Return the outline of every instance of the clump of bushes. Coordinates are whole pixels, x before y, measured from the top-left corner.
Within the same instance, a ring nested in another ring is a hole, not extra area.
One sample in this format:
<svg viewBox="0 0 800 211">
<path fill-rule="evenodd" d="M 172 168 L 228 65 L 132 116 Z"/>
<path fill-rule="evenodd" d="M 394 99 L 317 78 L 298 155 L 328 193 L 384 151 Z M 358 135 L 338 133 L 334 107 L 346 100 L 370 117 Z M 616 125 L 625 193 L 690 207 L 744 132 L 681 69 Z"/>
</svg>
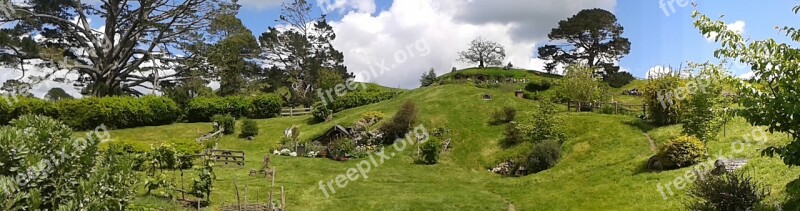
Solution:
<svg viewBox="0 0 800 211">
<path fill-rule="evenodd" d="M 695 137 L 691 136 L 680 136 L 672 139 L 662 147 L 657 156 L 663 160 L 666 166 L 685 167 L 701 162 L 705 157 L 706 149 L 705 144 Z"/>
<path fill-rule="evenodd" d="M 525 90 L 531 92 L 539 92 L 548 90 L 552 87 L 552 83 L 548 80 L 540 80 L 534 79 L 525 86 Z"/>
<path fill-rule="evenodd" d="M 561 143 L 558 141 L 551 140 L 547 140 L 535 144 L 533 148 L 527 156 L 522 160 L 515 162 L 521 167 L 525 167 L 528 174 L 537 173 L 548 169 L 553 167 L 557 164 L 561 157 Z"/>
<path fill-rule="evenodd" d="M 414 102 L 410 101 L 405 101 L 401 106 L 395 115 L 387 122 L 382 125 L 379 130 L 384 134 L 384 144 L 392 144 L 396 139 L 404 137 L 405 134 L 412 129 L 414 123 L 416 122 L 417 118 L 418 111 Z"/>
<path fill-rule="evenodd" d="M 234 117 L 263 118 L 267 118 L 274 117 L 279 115 L 284 102 L 281 98 L 275 95 L 262 95 L 251 97 L 234 96 L 228 97 L 201 97 L 193 99 L 188 105 L 186 109 L 187 115 L 186 119 L 190 122 L 208 122 L 214 115 L 223 114 L 230 115 Z"/>
<path fill-rule="evenodd" d="M 320 102 L 316 102 L 318 103 L 314 103 L 312 113 L 313 116 L 315 121 L 320 122 L 326 122 L 331 119 L 330 118 L 333 113 L 333 109 L 329 108 L 327 104 Z"/>
<path fill-rule="evenodd" d="M 247 137 L 253 137 L 258 135 L 260 131 L 258 125 L 256 121 L 251 119 L 246 119 L 242 121 L 242 123 L 240 137 L 244 138 Z"/>
<path fill-rule="evenodd" d="M 729 173 L 718 176 L 708 175 L 697 179 L 687 192 L 692 200 L 687 205 L 688 210 L 753 210 L 761 205 L 764 198 L 769 195 L 769 191 L 751 177 L 741 173 Z"/>
<path fill-rule="evenodd" d="M 555 108 L 553 104 L 548 102 L 542 102 L 537 110 L 529 114 L 532 118 L 523 120 L 518 122 L 513 122 L 507 125 L 504 133 L 505 137 L 501 142 L 504 146 L 508 147 L 527 142 L 530 143 L 537 143 L 546 140 L 555 140 L 562 143 L 566 138 L 566 137 L 561 126 L 561 119 L 555 115 Z"/>
<path fill-rule="evenodd" d="M 517 111 L 515 108 L 507 106 L 508 107 L 504 107 L 501 109 L 495 110 L 492 114 L 492 119 L 491 123 L 494 124 L 499 124 L 508 123 L 514 121 L 517 113 Z"/>
<path fill-rule="evenodd" d="M 215 115 L 212 117 L 212 121 L 217 123 L 221 127 L 224 129 L 223 134 L 229 135 L 235 133 L 235 119 L 233 116 L 229 115 Z"/>
<path fill-rule="evenodd" d="M 0 193 L 4 210 L 26 210 L 30 209 L 53 210 L 79 210 L 79 204 L 83 207 L 89 207 L 99 210 L 125 210 L 135 195 L 136 175 L 132 172 L 131 161 L 128 156 L 99 151 L 100 136 L 96 133 L 91 133 L 77 139 L 73 138 L 73 131 L 62 122 L 49 117 L 28 115 L 24 115 L 10 122 L 10 126 L 0 127 L 0 162 L 3 166 L 0 170 L 0 180 L 4 189 Z"/>
<path fill-rule="evenodd" d="M 381 112 L 377 111 L 369 111 L 362 114 L 361 119 L 362 122 L 374 122 L 374 123 L 382 121 L 385 117 L 385 114 Z"/>
<path fill-rule="evenodd" d="M 671 73 L 667 74 L 663 74 L 657 77 L 650 78 L 643 91 L 643 100 L 646 107 L 647 115 L 647 119 L 658 125 L 668 125 L 680 122 L 680 116 L 679 112 L 680 104 L 679 94 L 677 91 L 681 84 L 680 76 L 676 73 Z"/>
<path fill-rule="evenodd" d="M 422 164 L 432 165 L 438 163 L 439 155 L 442 149 L 442 144 L 437 137 L 431 137 L 425 142 L 420 144 L 419 149 L 419 154 L 417 160 L 418 163 L 424 163 Z"/>
</svg>

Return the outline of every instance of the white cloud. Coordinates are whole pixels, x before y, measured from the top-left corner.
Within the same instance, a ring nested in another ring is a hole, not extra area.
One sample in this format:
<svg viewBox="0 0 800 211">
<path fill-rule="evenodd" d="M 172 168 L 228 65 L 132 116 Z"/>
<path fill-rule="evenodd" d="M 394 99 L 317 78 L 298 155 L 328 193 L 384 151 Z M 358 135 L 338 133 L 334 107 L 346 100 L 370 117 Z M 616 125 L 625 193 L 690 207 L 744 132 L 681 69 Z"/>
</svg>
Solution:
<svg viewBox="0 0 800 211">
<path fill-rule="evenodd" d="M 740 21 L 735 21 L 734 23 L 728 24 L 726 25 L 727 29 L 739 34 L 744 34 L 745 30 L 746 24 L 744 21 L 738 20 Z M 715 42 L 715 39 L 718 34 L 719 33 L 713 32 L 711 32 L 705 39 L 709 42 Z"/>
<path fill-rule="evenodd" d="M 464 1 L 452 0 L 398 0 L 393 2 L 389 9 L 373 14 L 366 12 L 349 12 L 340 20 L 331 22 L 337 35 L 334 46 L 345 54 L 345 63 L 350 71 L 358 74 L 357 80 L 377 83 L 393 87 L 412 88 L 418 86 L 420 74 L 434 67 L 438 75 L 450 72 L 452 67 L 463 68 L 476 65 L 465 64 L 457 61 L 459 51 L 465 50 L 472 39 L 480 36 L 505 46 L 507 57 L 505 62 L 511 62 L 517 67 L 538 70 L 542 70 L 544 62 L 536 58 L 536 45 L 547 41 L 546 34 L 561 20 L 568 18 L 582 9 L 600 7 L 612 9 L 616 1 L 582 1 L 582 3 L 566 3 L 556 0 L 538 1 L 535 5 L 528 1 L 516 0 L 501 3 L 485 0 Z M 382 62 L 392 69 L 374 77 L 370 70 L 376 68 Z M 403 62 L 396 60 L 395 56 L 403 54 L 409 55 L 410 59 Z M 536 8 L 533 12 L 526 9 Z M 535 11 L 545 12 L 540 14 Z"/>
<path fill-rule="evenodd" d="M 238 4 L 239 4 L 243 6 L 243 8 L 250 9 L 255 9 L 259 10 L 264 9 L 280 6 L 283 1 L 284 3 L 284 0 L 239 0 Z"/>
<path fill-rule="evenodd" d="M 659 76 L 673 72 L 672 68 L 664 66 L 659 65 L 652 67 L 646 72 L 646 74 L 645 79 L 654 78 L 658 78 Z"/>
</svg>

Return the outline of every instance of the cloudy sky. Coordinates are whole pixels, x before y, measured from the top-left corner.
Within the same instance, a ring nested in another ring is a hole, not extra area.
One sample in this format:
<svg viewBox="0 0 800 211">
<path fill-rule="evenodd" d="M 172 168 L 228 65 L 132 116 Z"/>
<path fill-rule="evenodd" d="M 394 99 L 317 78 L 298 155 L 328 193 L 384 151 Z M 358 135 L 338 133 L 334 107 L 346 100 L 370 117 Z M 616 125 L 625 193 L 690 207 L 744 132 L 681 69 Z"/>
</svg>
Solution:
<svg viewBox="0 0 800 211">
<path fill-rule="evenodd" d="M 547 34 L 558 22 L 575 14 L 582 9 L 601 8 L 614 12 L 625 29 L 624 35 L 632 41 L 632 53 L 621 60 L 621 67 L 639 77 L 645 77 L 650 69 L 676 68 L 689 61 L 697 62 L 714 61 L 713 52 L 719 45 L 699 34 L 692 24 L 691 13 L 693 9 L 691 5 L 682 6 L 676 1 L 670 5 L 671 0 L 539 0 L 535 1 L 523 0 L 320 0 L 323 6 L 316 9 L 316 13 L 328 12 L 338 36 L 334 46 L 345 53 L 345 62 L 349 70 L 359 74 L 359 79 L 394 87 L 411 88 L 418 86 L 418 78 L 423 72 L 433 68 L 440 74 L 448 73 L 453 66 L 460 68 L 470 66 L 457 61 L 457 52 L 465 49 L 469 41 L 478 36 L 501 43 L 506 47 L 508 58 L 515 66 L 541 71 L 543 62 L 535 57 L 537 47 L 548 43 Z M 795 24 L 798 19 L 790 10 L 798 2 L 790 0 L 758 1 L 737 0 L 717 1 L 695 0 L 699 10 L 711 17 L 725 15 L 722 19 L 733 29 L 753 39 L 780 37 L 774 27 Z M 243 10 L 239 16 L 257 35 L 265 31 L 267 27 L 276 24 L 274 20 L 280 12 L 280 0 L 242 0 Z M 366 72 L 381 63 L 391 69 L 385 73 L 375 76 Z M 743 75 L 749 72 L 745 66 L 735 65 L 730 68 L 736 75 Z"/>
<path fill-rule="evenodd" d="M 517 67 L 542 71 L 542 61 L 536 58 L 536 48 L 548 42 L 547 34 L 557 23 L 584 9 L 601 8 L 614 12 L 625 30 L 623 35 L 632 41 L 631 53 L 620 61 L 622 68 L 638 77 L 646 77 L 648 70 L 662 70 L 671 67 L 676 68 L 689 61 L 697 62 L 714 61 L 713 52 L 719 45 L 699 34 L 692 24 L 691 13 L 693 9 L 691 5 L 681 5 L 675 0 L 431 0 L 319 0 L 321 6 L 313 8 L 315 14 L 327 13 L 337 35 L 334 46 L 345 54 L 345 62 L 349 70 L 357 74 L 359 80 L 378 83 L 389 87 L 413 88 L 418 86 L 420 74 L 432 68 L 439 74 L 448 73 L 452 67 L 463 68 L 470 66 L 457 61 L 457 52 L 466 49 L 468 42 L 479 36 L 498 42 L 505 46 L 509 60 Z M 781 37 L 774 27 L 796 24 L 799 17 L 791 13 L 791 8 L 799 2 L 791 0 L 752 1 L 742 0 L 710 1 L 692 0 L 698 4 L 698 9 L 711 17 L 725 15 L 722 19 L 729 27 L 753 39 Z M 258 36 L 276 23 L 282 0 L 239 0 L 244 7 L 238 17 Z M 749 72 L 744 65 L 731 66 L 735 74 L 744 75 Z M 387 71 L 373 75 L 370 70 L 382 67 Z"/>
</svg>

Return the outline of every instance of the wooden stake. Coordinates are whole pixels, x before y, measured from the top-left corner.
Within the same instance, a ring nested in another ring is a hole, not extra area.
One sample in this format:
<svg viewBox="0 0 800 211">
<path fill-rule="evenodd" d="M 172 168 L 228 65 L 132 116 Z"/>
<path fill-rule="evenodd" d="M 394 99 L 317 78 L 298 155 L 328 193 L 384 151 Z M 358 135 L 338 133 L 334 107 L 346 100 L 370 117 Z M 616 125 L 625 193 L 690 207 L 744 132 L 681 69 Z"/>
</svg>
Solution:
<svg viewBox="0 0 800 211">
<path fill-rule="evenodd" d="M 240 211 L 241 211 L 241 203 L 239 194 L 238 190 L 237 181 L 236 177 L 234 177 L 234 189 L 236 193 L 237 205 L 237 209 Z"/>
<path fill-rule="evenodd" d="M 286 204 L 285 206 L 285 201 L 284 188 L 285 187 L 281 186 L 281 210 L 285 210 Z"/>
</svg>

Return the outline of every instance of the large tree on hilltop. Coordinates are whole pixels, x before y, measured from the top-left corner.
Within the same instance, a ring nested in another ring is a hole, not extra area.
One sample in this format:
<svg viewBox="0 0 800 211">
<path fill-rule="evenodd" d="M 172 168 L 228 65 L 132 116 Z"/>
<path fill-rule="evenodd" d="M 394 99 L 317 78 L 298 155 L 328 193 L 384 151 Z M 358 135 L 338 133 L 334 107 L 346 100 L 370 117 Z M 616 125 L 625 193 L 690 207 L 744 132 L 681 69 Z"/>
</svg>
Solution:
<svg viewBox="0 0 800 211">
<path fill-rule="evenodd" d="M 552 43 L 538 48 L 539 58 L 550 61 L 544 65 L 548 72 L 552 73 L 559 64 L 574 64 L 578 63 L 586 65 L 589 67 L 603 69 L 606 74 L 615 73 L 619 71 L 619 67 L 615 63 L 630 52 L 630 43 L 628 39 L 621 36 L 624 29 L 617 21 L 616 16 L 611 12 L 601 9 L 589 9 L 581 11 L 577 14 L 565 20 L 560 21 L 557 28 L 552 29 L 548 36 Z"/>
<path fill-rule="evenodd" d="M 82 89 L 85 94 L 95 96 L 122 95 L 132 94 L 141 95 L 133 88 L 140 87 L 152 89 L 163 80 L 174 80 L 182 68 L 172 68 L 195 56 L 192 48 L 203 41 L 203 32 L 218 13 L 219 6 L 227 3 L 217 0 L 102 0 L 93 4 L 82 3 L 78 0 L 32 0 L 22 4 L 15 4 L 10 16 L 2 17 L 2 23 L 15 23 L 14 27 L 0 30 L 0 59 L 4 64 L 14 66 L 25 73 L 24 64 L 33 64 L 54 70 L 67 70 L 80 76 L 75 86 Z M 102 23 L 98 30 L 92 29 L 89 18 L 99 18 L 90 21 Z M 66 76 L 50 76 L 62 79 Z M 177 71 L 163 71 L 166 69 L 174 69 Z"/>
<path fill-rule="evenodd" d="M 220 82 L 220 87 L 218 94 L 224 96 L 230 95 L 243 94 L 251 78 L 259 72 L 259 66 L 251 60 L 256 58 L 260 52 L 257 40 L 250 30 L 246 28 L 240 19 L 236 17 L 241 5 L 230 5 L 210 24 L 209 33 L 213 38 L 215 44 L 210 47 L 206 55 L 208 61 L 214 69 L 212 72 L 216 75 Z"/>
<path fill-rule="evenodd" d="M 258 38 L 264 52 L 263 57 L 269 62 L 284 70 L 289 80 L 294 103 L 301 103 L 306 104 L 310 103 L 309 94 L 315 89 L 319 88 L 317 81 L 321 70 L 327 69 L 339 74 L 345 79 L 354 77 L 353 73 L 349 73 L 343 63 L 344 55 L 333 47 L 332 42 L 336 37 L 332 27 L 328 23 L 324 15 L 317 18 L 311 17 L 311 6 L 306 0 L 292 0 L 283 4 L 282 13 L 277 21 L 284 25 L 279 28 L 271 27 Z"/>
<path fill-rule="evenodd" d="M 481 69 L 486 67 L 486 65 L 494 65 L 496 66 L 501 65 L 506 56 L 503 46 L 498 43 L 491 41 L 485 39 L 481 37 L 479 37 L 471 41 L 469 48 L 465 51 L 459 52 L 459 60 L 465 62 L 474 63 L 478 63 Z"/>
</svg>

